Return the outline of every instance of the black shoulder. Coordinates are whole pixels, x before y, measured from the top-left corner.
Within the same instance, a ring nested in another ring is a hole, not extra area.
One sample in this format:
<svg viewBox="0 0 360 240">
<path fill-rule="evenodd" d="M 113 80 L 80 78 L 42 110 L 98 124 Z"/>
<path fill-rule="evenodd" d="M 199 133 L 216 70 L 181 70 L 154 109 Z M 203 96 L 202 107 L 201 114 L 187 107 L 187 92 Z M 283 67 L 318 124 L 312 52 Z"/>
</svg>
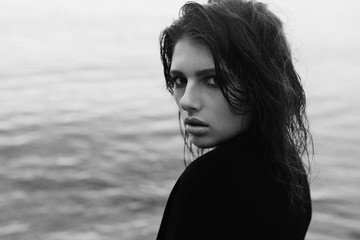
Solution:
<svg viewBox="0 0 360 240">
<path fill-rule="evenodd" d="M 241 178 L 241 170 L 237 164 L 233 164 L 237 161 L 239 161 L 237 157 L 233 156 L 230 154 L 218 149 L 215 149 L 203 155 L 194 161 L 186 168 L 181 177 L 181 182 L 191 188 L 194 187 L 198 187 L 204 190 L 209 190 L 207 189 L 215 190 L 214 187 L 225 184 L 229 177 Z"/>
<path fill-rule="evenodd" d="M 272 177 L 271 172 L 259 150 L 255 144 L 248 144 L 235 141 L 215 149 L 203 155 L 191 163 L 185 170 L 181 177 L 181 181 L 189 187 L 201 187 L 206 190 L 208 189 L 221 191 L 228 187 L 247 187 L 255 185 L 262 187 L 264 183 L 267 184 Z M 216 189 L 217 186 L 221 189 Z"/>
<path fill-rule="evenodd" d="M 188 166 L 178 180 L 171 196 L 171 200 L 167 208 L 166 226 L 171 236 L 179 236 L 179 239 L 270 239 L 269 236 L 277 236 L 277 239 L 297 239 L 288 236 L 292 236 L 293 229 L 306 226 L 307 222 L 296 225 L 290 209 L 290 204 L 283 188 L 272 174 L 256 145 L 247 146 L 243 141 L 241 144 L 235 143 L 224 145 L 205 154 L 194 161 Z"/>
</svg>

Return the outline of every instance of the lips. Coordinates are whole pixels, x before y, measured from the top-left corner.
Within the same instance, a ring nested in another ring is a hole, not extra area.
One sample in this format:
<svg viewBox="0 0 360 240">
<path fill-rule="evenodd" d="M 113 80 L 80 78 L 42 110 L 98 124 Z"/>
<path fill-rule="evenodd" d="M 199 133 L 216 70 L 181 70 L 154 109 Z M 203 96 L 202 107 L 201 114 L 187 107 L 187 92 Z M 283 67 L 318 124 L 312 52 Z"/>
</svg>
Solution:
<svg viewBox="0 0 360 240">
<path fill-rule="evenodd" d="M 209 126 L 205 123 L 198 119 L 194 118 L 185 118 L 184 122 L 185 126 L 185 130 L 190 134 L 195 135 L 201 135 L 205 134 L 208 129 Z"/>
</svg>

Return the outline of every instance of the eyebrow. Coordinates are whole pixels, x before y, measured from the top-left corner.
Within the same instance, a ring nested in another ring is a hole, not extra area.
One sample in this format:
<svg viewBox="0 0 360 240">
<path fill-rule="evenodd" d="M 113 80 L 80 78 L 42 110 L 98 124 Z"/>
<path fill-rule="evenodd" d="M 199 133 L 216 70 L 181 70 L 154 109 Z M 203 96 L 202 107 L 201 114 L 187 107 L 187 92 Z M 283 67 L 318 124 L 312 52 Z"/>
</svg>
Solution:
<svg viewBox="0 0 360 240">
<path fill-rule="evenodd" d="M 214 74 L 216 73 L 215 68 L 208 68 L 210 69 L 205 69 L 197 71 L 195 74 L 197 77 L 201 77 Z M 177 70 L 175 69 L 170 71 L 170 75 L 185 75 L 179 70 Z"/>
</svg>

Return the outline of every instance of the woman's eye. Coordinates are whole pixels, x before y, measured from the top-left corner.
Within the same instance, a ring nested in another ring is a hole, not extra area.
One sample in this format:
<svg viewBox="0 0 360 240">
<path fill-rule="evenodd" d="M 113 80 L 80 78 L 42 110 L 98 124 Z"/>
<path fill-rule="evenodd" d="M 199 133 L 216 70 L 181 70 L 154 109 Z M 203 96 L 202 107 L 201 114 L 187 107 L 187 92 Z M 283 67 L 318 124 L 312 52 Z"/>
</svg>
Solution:
<svg viewBox="0 0 360 240">
<path fill-rule="evenodd" d="M 211 77 L 207 79 L 207 84 L 209 84 L 211 86 L 217 87 L 218 85 L 218 81 L 217 83 L 216 77 Z"/>
<path fill-rule="evenodd" d="M 182 77 L 176 77 L 174 78 L 173 78 L 175 86 L 178 87 L 179 87 L 183 86 L 187 84 L 187 79 Z"/>
</svg>

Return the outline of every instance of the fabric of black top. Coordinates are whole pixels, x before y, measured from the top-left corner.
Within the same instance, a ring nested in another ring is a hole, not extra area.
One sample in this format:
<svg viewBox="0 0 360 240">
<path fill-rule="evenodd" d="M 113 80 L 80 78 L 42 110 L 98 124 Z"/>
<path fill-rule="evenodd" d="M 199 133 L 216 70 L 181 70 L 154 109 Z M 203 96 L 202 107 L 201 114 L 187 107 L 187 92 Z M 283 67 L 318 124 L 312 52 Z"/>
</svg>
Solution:
<svg viewBox="0 0 360 240">
<path fill-rule="evenodd" d="M 307 203 L 304 210 L 294 207 L 290 202 L 283 185 L 276 180 L 265 160 L 264 154 L 259 149 L 258 143 L 246 137 L 241 137 L 224 144 L 198 158 L 187 167 L 174 186 L 168 200 L 158 234 L 157 240 L 174 240 L 225 239 L 229 240 L 236 239 L 285 239 L 290 240 L 304 239 L 311 219 L 311 201 L 309 188 L 307 191 Z"/>
</svg>

